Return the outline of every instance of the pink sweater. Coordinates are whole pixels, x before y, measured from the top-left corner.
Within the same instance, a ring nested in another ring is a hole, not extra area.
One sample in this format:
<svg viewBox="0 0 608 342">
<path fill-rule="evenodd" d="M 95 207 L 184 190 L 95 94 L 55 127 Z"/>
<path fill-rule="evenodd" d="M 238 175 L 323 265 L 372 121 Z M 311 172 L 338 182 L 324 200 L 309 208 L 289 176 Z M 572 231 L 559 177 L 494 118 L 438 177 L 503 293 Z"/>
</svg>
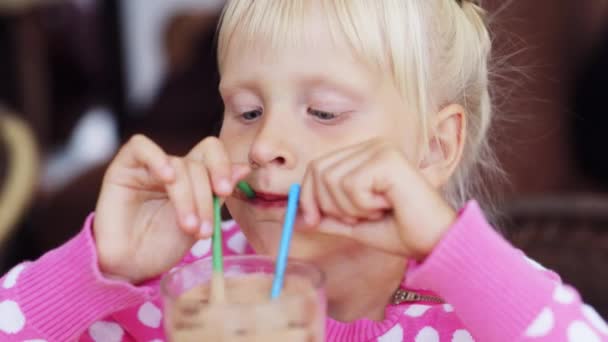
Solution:
<svg viewBox="0 0 608 342">
<path fill-rule="evenodd" d="M 434 251 L 422 264 L 410 266 L 402 284 L 404 288 L 432 291 L 450 304 L 418 304 L 388 305 L 384 321 L 378 322 L 363 319 L 355 322 L 343 323 L 327 319 L 327 341 L 413 341 L 417 342 L 444 341 L 458 342 L 471 341 L 608 341 L 608 326 L 590 306 L 583 304 L 575 289 L 561 283 L 559 277 L 526 257 L 508 243 L 488 225 L 476 203 L 471 201 L 461 212 L 460 216 Z M 159 297 L 158 278 L 138 287 L 104 278 L 99 272 L 91 229 L 93 217 L 87 219 L 81 233 L 63 246 L 45 255 L 37 261 L 18 265 L 0 280 L 0 341 L 165 341 L 162 325 L 163 312 Z M 227 222 L 223 227 L 226 254 L 253 253 L 235 222 Z M 210 255 L 210 241 L 204 240 L 196 243 L 182 263 L 188 263 Z"/>
</svg>

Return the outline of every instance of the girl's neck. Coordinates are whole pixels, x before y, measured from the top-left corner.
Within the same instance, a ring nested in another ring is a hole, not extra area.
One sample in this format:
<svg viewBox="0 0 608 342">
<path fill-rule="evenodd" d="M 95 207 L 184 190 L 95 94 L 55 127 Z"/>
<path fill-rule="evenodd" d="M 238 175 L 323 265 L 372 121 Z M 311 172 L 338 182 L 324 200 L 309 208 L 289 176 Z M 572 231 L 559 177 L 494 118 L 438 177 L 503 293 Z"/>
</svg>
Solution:
<svg viewBox="0 0 608 342">
<path fill-rule="evenodd" d="M 374 250 L 359 246 L 349 252 L 332 255 L 319 262 L 318 266 L 326 273 L 326 293 L 328 301 L 328 316 L 342 322 L 350 322 L 360 319 L 368 319 L 378 321 L 383 321 L 385 310 L 395 291 L 399 288 L 405 273 L 407 262 L 405 258 L 384 253 Z"/>
</svg>

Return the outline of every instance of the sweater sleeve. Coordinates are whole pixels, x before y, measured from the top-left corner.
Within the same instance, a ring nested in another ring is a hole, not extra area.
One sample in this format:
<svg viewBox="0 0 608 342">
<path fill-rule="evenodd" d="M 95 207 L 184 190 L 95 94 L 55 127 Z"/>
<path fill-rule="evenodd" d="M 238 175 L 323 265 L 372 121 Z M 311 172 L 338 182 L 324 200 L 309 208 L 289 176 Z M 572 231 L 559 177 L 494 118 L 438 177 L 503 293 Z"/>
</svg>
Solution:
<svg viewBox="0 0 608 342">
<path fill-rule="evenodd" d="M 513 247 L 488 224 L 476 202 L 470 202 L 462 211 L 458 219 L 432 253 L 421 263 L 411 265 L 406 276 L 406 285 L 413 288 L 428 289 L 438 294 L 447 302 L 451 304 L 462 322 L 478 341 L 608 341 L 608 326 L 592 307 L 583 303 L 575 289 L 562 283 L 559 277 L 525 256 L 521 251 Z"/>
<path fill-rule="evenodd" d="M 0 341 L 42 340 L 47 341 L 76 341 L 94 323 L 118 311 L 141 303 L 155 296 L 153 288 L 144 286 L 136 287 L 127 283 L 110 280 L 103 277 L 98 267 L 97 255 L 92 233 L 93 215 L 89 215 L 81 232 L 64 245 L 46 254 L 36 261 L 23 263 L 16 266 L 0 279 Z"/>
</svg>

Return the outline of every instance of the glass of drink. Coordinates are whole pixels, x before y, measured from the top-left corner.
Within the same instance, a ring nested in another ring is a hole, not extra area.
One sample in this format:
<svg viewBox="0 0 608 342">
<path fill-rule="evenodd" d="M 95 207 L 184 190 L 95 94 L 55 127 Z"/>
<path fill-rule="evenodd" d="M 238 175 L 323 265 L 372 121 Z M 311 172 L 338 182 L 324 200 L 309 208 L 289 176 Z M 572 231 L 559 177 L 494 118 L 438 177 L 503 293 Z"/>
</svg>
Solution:
<svg viewBox="0 0 608 342">
<path fill-rule="evenodd" d="M 312 264 L 290 261 L 285 272 L 285 280 L 281 296 L 271 300 L 270 296 L 275 264 L 273 260 L 267 257 L 251 255 L 249 256 L 229 256 L 224 258 L 224 280 L 223 299 L 211 299 L 213 271 L 211 259 L 203 259 L 171 271 L 161 280 L 161 289 L 164 301 L 165 318 L 164 325 L 167 336 L 172 342 L 207 341 L 298 341 L 315 342 L 324 340 L 326 301 L 323 289 L 325 275 Z"/>
</svg>

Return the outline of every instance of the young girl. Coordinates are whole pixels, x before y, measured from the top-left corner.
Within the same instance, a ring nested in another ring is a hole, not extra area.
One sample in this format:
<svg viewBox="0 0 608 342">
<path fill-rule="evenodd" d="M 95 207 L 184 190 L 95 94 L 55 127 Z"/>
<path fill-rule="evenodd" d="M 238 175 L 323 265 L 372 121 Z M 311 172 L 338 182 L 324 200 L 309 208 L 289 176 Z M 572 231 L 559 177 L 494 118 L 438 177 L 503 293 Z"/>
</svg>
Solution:
<svg viewBox="0 0 608 342">
<path fill-rule="evenodd" d="M 299 215 L 290 256 L 313 263 L 325 272 L 328 303 L 327 341 L 608 341 L 608 327 L 592 308 L 583 304 L 575 290 L 562 284 L 556 275 L 531 262 L 491 229 L 475 201 L 466 203 L 481 168 L 492 164 L 486 138 L 491 115 L 488 79 L 489 38 L 481 8 L 468 0 L 232 0 L 227 3 L 220 30 L 218 55 L 225 112 L 220 137 L 203 139 L 186 157 L 170 156 L 146 137 L 136 136 L 121 149 L 106 173 L 95 214 L 87 219 L 80 235 L 37 261 L 16 266 L 0 281 L 0 341 L 162 341 L 164 337 L 158 287 L 159 278 L 172 267 L 209 256 L 213 192 L 223 197 L 235 221 L 224 224 L 226 254 L 253 253 L 274 255 L 278 246 L 288 186 L 296 181 L 302 184 Z M 258 196 L 253 201 L 232 194 L 237 181 L 243 179 L 252 185 Z"/>
</svg>

